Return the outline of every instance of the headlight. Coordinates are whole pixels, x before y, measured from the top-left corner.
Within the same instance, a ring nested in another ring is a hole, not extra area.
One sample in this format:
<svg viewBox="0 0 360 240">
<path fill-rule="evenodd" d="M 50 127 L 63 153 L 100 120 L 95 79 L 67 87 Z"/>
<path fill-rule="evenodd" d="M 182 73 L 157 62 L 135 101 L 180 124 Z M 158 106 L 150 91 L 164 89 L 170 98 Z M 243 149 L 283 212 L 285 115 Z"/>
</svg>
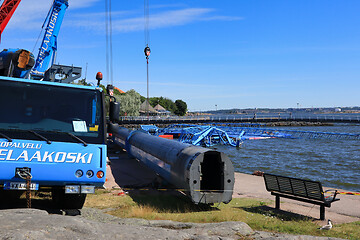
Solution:
<svg viewBox="0 0 360 240">
<path fill-rule="evenodd" d="M 79 169 L 79 171 L 78 169 L 75 173 L 75 176 L 79 178 L 83 176 L 83 171 Z"/>
<path fill-rule="evenodd" d="M 86 173 L 86 175 L 89 179 L 90 178 L 94 176 L 94 172 L 92 170 L 88 170 Z"/>
</svg>

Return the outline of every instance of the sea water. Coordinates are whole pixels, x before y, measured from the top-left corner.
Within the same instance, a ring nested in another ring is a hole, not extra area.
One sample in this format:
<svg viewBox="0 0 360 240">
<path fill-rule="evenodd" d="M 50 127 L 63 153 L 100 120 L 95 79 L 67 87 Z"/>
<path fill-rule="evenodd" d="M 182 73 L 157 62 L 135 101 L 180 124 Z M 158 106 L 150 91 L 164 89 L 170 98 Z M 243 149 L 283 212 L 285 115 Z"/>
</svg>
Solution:
<svg viewBox="0 0 360 240">
<path fill-rule="evenodd" d="M 238 148 L 222 145 L 215 146 L 216 149 L 225 153 L 232 160 L 236 172 L 248 173 L 250 174 L 255 171 L 259 171 L 293 177 L 299 178 L 303 178 L 321 182 L 323 186 L 352 191 L 360 192 L 360 140 L 315 139 L 292 139 L 278 138 L 276 139 L 247 140 Z M 360 134 L 360 124 L 334 124 L 334 126 L 327 126 L 285 127 L 275 129 L 325 132 L 348 133 Z"/>
</svg>

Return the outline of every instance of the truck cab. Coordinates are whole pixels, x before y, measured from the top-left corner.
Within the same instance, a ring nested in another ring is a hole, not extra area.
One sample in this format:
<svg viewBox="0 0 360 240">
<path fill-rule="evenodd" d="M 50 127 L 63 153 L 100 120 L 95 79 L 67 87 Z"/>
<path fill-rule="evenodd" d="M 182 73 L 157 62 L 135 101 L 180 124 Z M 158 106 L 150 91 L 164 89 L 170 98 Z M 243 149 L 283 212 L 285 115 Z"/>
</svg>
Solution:
<svg viewBox="0 0 360 240">
<path fill-rule="evenodd" d="M 26 187 L 26 182 L 23 173 L 31 175 L 31 190 L 39 190 L 52 191 L 53 200 L 58 203 L 60 208 L 71 209 L 77 209 L 83 206 L 86 194 L 94 192 L 94 188 L 104 186 L 106 175 L 106 139 L 104 94 L 101 88 L 97 87 L 85 86 L 7 77 L 0 77 L 0 191 L 23 191 Z"/>
</svg>

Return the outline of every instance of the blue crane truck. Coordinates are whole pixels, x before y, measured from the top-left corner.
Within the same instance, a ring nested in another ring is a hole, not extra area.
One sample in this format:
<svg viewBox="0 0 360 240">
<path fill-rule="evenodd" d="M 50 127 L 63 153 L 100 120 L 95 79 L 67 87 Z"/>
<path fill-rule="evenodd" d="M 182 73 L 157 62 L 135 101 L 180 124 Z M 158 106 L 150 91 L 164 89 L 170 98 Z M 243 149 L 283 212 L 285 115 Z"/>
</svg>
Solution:
<svg viewBox="0 0 360 240">
<path fill-rule="evenodd" d="M 107 149 L 106 144 L 106 128 L 104 94 L 102 88 L 87 86 L 0 76 L 0 192 L 11 191 L 23 191 L 27 188 L 24 176 L 31 176 L 30 190 L 51 191 L 53 200 L 58 203 L 58 208 L 71 209 L 82 209 L 87 193 L 94 193 L 94 188 L 103 186 L 105 182 Z"/>
<path fill-rule="evenodd" d="M 57 47 L 57 38 L 64 15 L 68 5 L 68 0 L 54 0 L 44 23 L 46 27 L 43 40 L 36 60 L 32 53 L 24 49 L 4 49 L 0 54 L 0 202 L 3 198 L 2 194 L 11 193 L 20 193 L 25 190 L 28 195 L 32 191 L 51 191 L 53 200 L 59 208 L 68 209 L 77 209 L 82 208 L 87 194 L 94 193 L 95 187 L 101 187 L 105 183 L 106 175 L 106 158 L 107 154 L 106 139 L 106 125 L 105 94 L 99 86 L 102 74 L 97 74 L 98 86 L 84 86 L 72 84 L 73 80 L 81 74 L 81 69 L 72 66 L 54 65 Z M 109 121 L 118 120 L 120 108 L 115 99 L 110 97 L 109 110 Z M 112 85 L 107 88 L 111 94 Z M 59 80 L 52 75 L 60 75 Z"/>
</svg>

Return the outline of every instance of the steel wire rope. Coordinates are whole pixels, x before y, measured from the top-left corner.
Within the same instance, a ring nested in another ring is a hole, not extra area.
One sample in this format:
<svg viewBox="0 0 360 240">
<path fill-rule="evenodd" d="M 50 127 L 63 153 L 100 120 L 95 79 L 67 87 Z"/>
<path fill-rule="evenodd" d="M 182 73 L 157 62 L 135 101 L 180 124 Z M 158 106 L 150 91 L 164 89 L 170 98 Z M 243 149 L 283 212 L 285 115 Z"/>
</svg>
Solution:
<svg viewBox="0 0 360 240">
<path fill-rule="evenodd" d="M 147 63 L 147 101 L 146 108 L 147 116 L 149 117 L 150 106 L 149 97 L 149 60 L 148 62 L 149 56 L 147 53 L 147 48 L 149 48 L 150 41 L 149 24 L 149 0 L 144 0 L 144 34 L 145 48 L 145 52 Z M 149 50 L 149 54 L 150 54 L 150 48 Z"/>
<path fill-rule="evenodd" d="M 39 34 L 32 50 L 32 53 L 34 53 L 35 49 L 38 44 L 40 38 L 42 34 L 45 24 L 46 23 L 51 11 L 53 4 L 55 0 L 54 0 L 50 6 L 50 8 L 48 12 L 47 16 L 44 21 Z"/>
<path fill-rule="evenodd" d="M 111 0 L 109 0 L 109 31 L 110 37 L 109 35 L 110 55 L 110 75 L 111 85 L 113 85 L 113 52 L 112 35 L 112 13 L 111 15 L 112 9 L 111 4 Z"/>
<path fill-rule="evenodd" d="M 149 45 L 150 43 L 149 25 L 149 0 L 144 0 L 144 21 L 145 25 L 144 29 L 144 33 L 145 47 Z"/>
<path fill-rule="evenodd" d="M 106 48 L 106 82 L 108 85 L 109 81 L 109 39 L 108 35 L 109 31 L 108 29 L 109 29 L 108 17 L 109 13 L 108 4 L 108 0 L 105 0 L 105 26 Z"/>
<path fill-rule="evenodd" d="M 42 34 L 43 28 L 41 28 L 41 29 L 38 36 L 36 41 L 32 50 L 32 52 L 34 52 L 36 47 L 38 44 L 40 37 Z"/>
<path fill-rule="evenodd" d="M 108 85 L 109 83 L 109 77 L 110 79 L 110 84 L 113 85 L 113 57 L 112 38 L 112 27 L 111 4 L 111 0 L 105 0 L 105 21 L 106 35 L 105 33 L 106 39 L 106 72 L 107 76 L 106 81 Z"/>
</svg>

